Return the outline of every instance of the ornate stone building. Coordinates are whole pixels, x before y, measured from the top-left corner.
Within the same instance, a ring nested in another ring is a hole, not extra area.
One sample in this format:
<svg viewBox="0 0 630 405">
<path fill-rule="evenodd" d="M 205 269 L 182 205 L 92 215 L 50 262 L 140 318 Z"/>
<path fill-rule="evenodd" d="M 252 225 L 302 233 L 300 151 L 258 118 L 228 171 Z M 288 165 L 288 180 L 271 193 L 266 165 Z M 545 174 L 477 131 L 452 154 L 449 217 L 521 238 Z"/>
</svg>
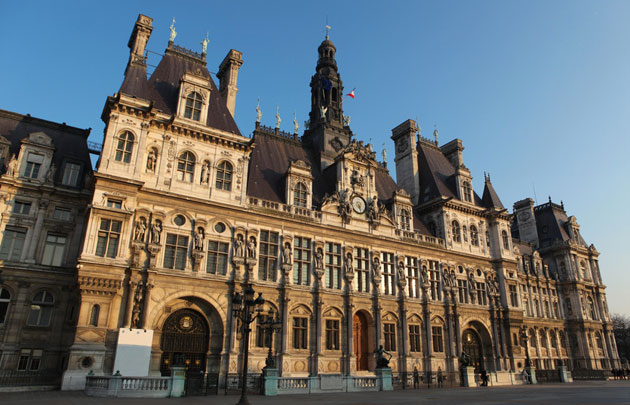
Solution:
<svg viewBox="0 0 630 405">
<path fill-rule="evenodd" d="M 92 169 L 86 140 L 90 131 L 6 111 L 0 109 L 0 227 L 2 238 L 0 245 L 0 377 L 7 370 L 50 376 L 50 384 L 59 384 L 60 373 L 66 366 L 69 347 L 73 343 L 79 298 L 76 286 L 76 264 L 82 240 L 87 208 L 92 196 Z"/>
<path fill-rule="evenodd" d="M 119 334 L 126 329 L 153 331 L 148 369 L 151 375 L 169 374 L 172 364 L 182 362 L 191 370 L 219 374 L 221 382 L 240 369 L 241 330 L 232 317 L 231 295 L 249 282 L 266 300 L 260 321 L 271 311 L 279 315 L 282 324 L 272 346 L 282 376 L 369 374 L 375 369 L 374 350 L 380 346 L 393 355 L 390 364 L 395 372 L 445 373 L 457 378 L 461 351 L 471 354 L 473 366 L 497 373 L 497 382 L 525 365 L 524 327 L 530 335 L 529 354 L 540 370 L 566 365 L 573 369 L 607 369 L 618 363 L 595 247 L 585 245 L 574 217 L 567 218 L 562 206 L 550 203 L 534 207 L 530 199 L 516 203 L 514 215 L 505 210 L 487 175 L 481 197 L 472 189 L 472 174 L 464 165 L 462 140 L 456 139 L 439 147 L 436 132 L 432 141 L 421 136 L 418 124 L 410 119 L 392 129 L 398 184 L 391 177 L 385 162 L 379 162 L 371 145 L 355 139 L 343 107 L 344 88 L 335 59 L 336 48 L 327 37 L 319 47 L 316 68 L 310 84 L 312 108 L 303 135 L 278 130 L 260 124 L 260 111 L 252 137 L 244 136 L 233 120 L 241 53 L 232 49 L 218 67 L 218 88 L 207 69 L 205 47 L 200 54 L 174 45 L 175 30 L 155 71 L 147 78 L 145 48 L 152 30 L 152 19 L 140 14 L 129 40 L 130 56 L 121 90 L 108 98 L 102 116 L 106 126 L 103 148 L 95 175 L 95 187 L 78 268 L 81 305 L 64 388 L 80 388 L 86 372 L 113 374 Z M 256 373 L 265 365 L 269 330 L 258 323 L 248 344 L 250 371 Z"/>
</svg>

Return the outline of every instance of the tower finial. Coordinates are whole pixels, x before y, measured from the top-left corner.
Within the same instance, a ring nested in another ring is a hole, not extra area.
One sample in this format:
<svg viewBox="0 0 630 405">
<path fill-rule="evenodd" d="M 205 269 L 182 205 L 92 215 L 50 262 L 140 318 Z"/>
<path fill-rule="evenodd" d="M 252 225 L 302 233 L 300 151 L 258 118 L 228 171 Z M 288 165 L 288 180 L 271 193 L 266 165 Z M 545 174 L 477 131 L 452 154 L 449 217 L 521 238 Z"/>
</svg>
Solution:
<svg viewBox="0 0 630 405">
<path fill-rule="evenodd" d="M 332 27 L 328 24 L 328 17 L 326 17 L 326 23 L 325 27 L 326 35 L 325 39 L 328 40 L 329 38 L 329 32 Z"/>
<path fill-rule="evenodd" d="M 172 20 L 172 23 L 169 29 L 170 30 L 169 43 L 173 43 L 177 35 L 177 33 L 175 29 L 175 23 L 176 21 L 174 17 Z"/>
</svg>

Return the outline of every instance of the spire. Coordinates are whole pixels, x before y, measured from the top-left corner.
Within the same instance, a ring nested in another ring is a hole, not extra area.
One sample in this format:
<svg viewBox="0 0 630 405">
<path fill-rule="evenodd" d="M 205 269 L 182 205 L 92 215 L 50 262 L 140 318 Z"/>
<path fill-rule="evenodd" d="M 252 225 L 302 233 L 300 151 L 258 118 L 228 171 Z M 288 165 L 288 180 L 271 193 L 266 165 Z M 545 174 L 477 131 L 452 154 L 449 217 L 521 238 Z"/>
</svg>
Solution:
<svg viewBox="0 0 630 405">
<path fill-rule="evenodd" d="M 483 194 L 482 199 L 482 205 L 487 208 L 493 208 L 502 210 L 504 207 L 501 202 L 497 194 L 492 185 L 490 178 L 490 174 L 484 172 L 484 178 L 485 182 Z"/>
</svg>

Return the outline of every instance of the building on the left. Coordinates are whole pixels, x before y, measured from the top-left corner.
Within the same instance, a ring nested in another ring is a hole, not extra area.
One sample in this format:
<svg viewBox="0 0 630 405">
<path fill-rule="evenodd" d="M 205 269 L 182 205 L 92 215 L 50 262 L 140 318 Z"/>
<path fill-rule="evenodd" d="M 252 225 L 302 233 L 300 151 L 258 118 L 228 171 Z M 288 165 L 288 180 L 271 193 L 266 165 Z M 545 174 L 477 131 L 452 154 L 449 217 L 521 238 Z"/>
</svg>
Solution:
<svg viewBox="0 0 630 405">
<path fill-rule="evenodd" d="M 93 179 L 87 139 L 90 131 L 21 114 L 0 110 L 0 232 L 3 236 L 0 246 L 0 376 L 6 380 L 18 376 L 26 376 L 41 383 L 43 379 L 52 385 L 59 385 L 62 370 L 66 368 L 68 350 L 73 341 L 79 308 L 79 295 L 76 286 L 76 264 L 82 240 L 87 207 L 91 200 Z"/>
</svg>

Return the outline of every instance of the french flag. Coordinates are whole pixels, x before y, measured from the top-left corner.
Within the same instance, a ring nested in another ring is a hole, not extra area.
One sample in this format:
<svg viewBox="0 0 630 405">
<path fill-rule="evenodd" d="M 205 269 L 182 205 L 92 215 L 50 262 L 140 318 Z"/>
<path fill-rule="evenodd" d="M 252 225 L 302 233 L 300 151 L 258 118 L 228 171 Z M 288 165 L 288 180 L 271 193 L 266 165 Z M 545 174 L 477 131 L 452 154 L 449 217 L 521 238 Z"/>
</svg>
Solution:
<svg viewBox="0 0 630 405">
<path fill-rule="evenodd" d="M 347 96 L 348 96 L 354 99 L 355 97 L 355 92 L 356 88 L 354 88 L 351 92 L 346 95 Z"/>
</svg>

